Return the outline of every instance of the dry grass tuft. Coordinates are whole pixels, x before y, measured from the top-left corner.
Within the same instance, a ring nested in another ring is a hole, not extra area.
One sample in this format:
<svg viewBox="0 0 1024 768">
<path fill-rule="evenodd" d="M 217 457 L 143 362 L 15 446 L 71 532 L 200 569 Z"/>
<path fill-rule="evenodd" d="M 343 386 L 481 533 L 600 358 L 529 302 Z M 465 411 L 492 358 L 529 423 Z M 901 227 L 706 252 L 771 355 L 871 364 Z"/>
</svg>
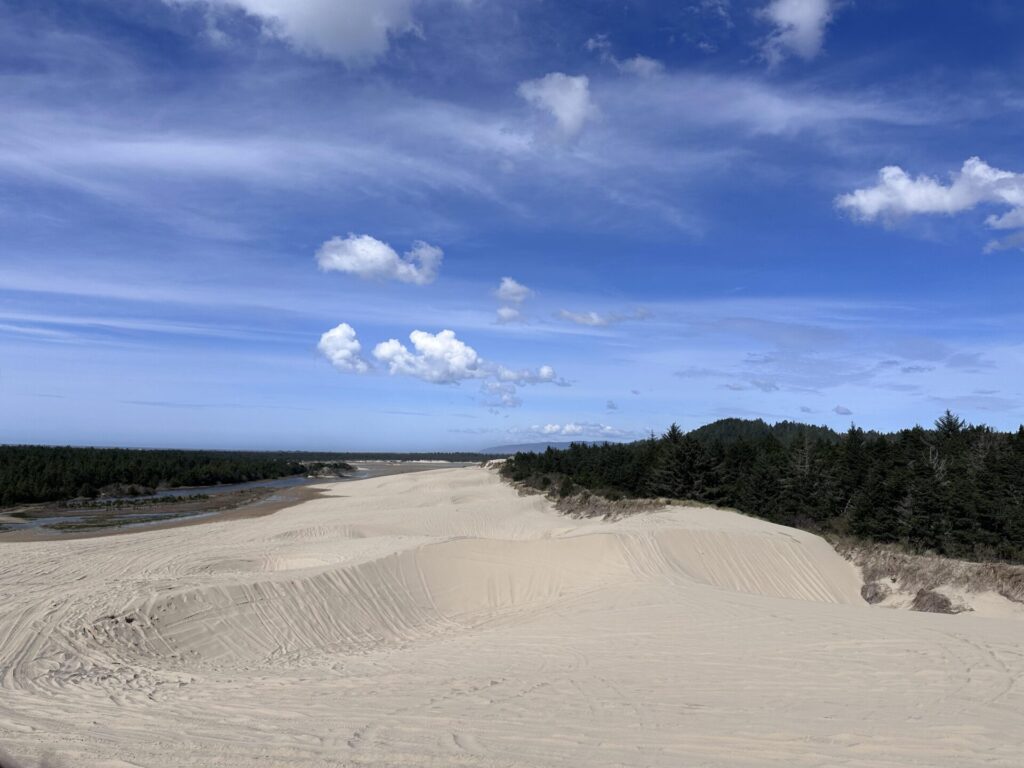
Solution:
<svg viewBox="0 0 1024 768">
<path fill-rule="evenodd" d="M 883 582 L 871 582 L 863 585 L 860 592 L 863 599 L 870 604 L 876 604 L 881 602 L 891 595 L 892 591 L 891 587 L 887 584 Z"/>
<path fill-rule="evenodd" d="M 560 484 L 554 481 L 541 487 L 525 482 L 512 481 L 505 478 L 521 496 L 532 495 L 543 495 L 551 501 L 559 512 L 574 519 L 593 518 L 599 517 L 605 520 L 613 521 L 636 514 L 658 510 L 672 504 L 686 503 L 662 498 L 651 499 L 637 498 L 608 497 L 585 490 L 564 493 Z"/>
<path fill-rule="evenodd" d="M 917 592 L 911 604 L 911 609 L 915 611 L 948 614 L 955 614 L 963 611 L 964 609 L 955 607 L 951 599 L 945 595 L 934 591 L 922 589 Z"/>
<path fill-rule="evenodd" d="M 893 546 L 841 540 L 832 542 L 839 553 L 859 567 L 867 584 L 888 582 L 907 592 L 933 591 L 942 586 L 959 588 L 969 592 L 995 592 L 1014 602 L 1024 603 L 1024 566 L 1001 563 L 980 563 L 952 559 L 934 555 L 917 555 L 905 553 Z"/>
<path fill-rule="evenodd" d="M 558 498 L 555 502 L 556 509 L 567 516 L 578 519 L 600 517 L 606 520 L 613 521 L 636 514 L 663 508 L 669 503 L 664 499 L 610 499 L 585 492 Z"/>
</svg>

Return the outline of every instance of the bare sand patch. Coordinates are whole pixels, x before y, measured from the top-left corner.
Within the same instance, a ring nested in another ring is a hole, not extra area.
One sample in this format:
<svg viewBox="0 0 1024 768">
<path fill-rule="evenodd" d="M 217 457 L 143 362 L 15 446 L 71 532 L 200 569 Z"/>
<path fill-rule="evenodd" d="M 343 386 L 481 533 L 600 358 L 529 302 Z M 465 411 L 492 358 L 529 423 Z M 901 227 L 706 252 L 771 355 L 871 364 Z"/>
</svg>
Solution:
<svg viewBox="0 0 1024 768">
<path fill-rule="evenodd" d="M 68 766 L 624 766 L 1019 766 L 1024 716 L 1022 626 L 1019 620 L 888 611 L 863 602 L 859 571 L 817 536 L 729 512 L 698 507 L 670 507 L 614 521 L 565 518 L 541 496 L 520 496 L 486 469 L 466 467 L 319 486 L 323 495 L 263 517 L 101 538 L 0 544 L 0 744 L 28 766 L 45 754 Z"/>
</svg>

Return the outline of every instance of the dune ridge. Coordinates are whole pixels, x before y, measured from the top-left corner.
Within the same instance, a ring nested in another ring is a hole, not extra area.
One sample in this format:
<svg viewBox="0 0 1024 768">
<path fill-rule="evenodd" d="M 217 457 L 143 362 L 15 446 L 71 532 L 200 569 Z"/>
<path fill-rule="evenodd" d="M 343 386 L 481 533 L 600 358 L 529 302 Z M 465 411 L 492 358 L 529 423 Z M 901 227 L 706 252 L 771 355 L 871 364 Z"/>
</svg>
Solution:
<svg viewBox="0 0 1024 768">
<path fill-rule="evenodd" d="M 680 765 L 834 765 L 840 756 L 846 765 L 1015 765 L 1014 733 L 1024 730 L 1023 658 L 1017 622 L 969 616 L 924 616 L 868 607 L 860 597 L 860 573 L 817 536 L 725 511 L 675 506 L 613 522 L 564 518 L 540 496 L 519 496 L 487 469 L 442 469 L 323 487 L 324 496 L 266 517 L 97 539 L 11 544 L 0 549 L 0 742 L 24 763 L 51 752 L 69 764 L 88 766 L 210 765 Z"/>
</svg>

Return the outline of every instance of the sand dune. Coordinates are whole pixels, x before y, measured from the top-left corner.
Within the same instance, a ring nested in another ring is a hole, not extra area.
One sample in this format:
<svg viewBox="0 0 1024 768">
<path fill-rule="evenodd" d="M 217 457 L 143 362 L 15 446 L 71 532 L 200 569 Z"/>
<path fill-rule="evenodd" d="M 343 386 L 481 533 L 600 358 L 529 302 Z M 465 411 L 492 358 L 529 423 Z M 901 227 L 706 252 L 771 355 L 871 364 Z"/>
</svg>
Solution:
<svg viewBox="0 0 1024 768">
<path fill-rule="evenodd" d="M 1019 620 L 918 614 L 867 606 L 860 597 L 860 574 L 818 537 L 728 512 L 679 506 L 614 522 L 566 519 L 539 497 L 521 497 L 484 469 L 447 469 L 326 486 L 326 496 L 266 517 L 104 538 L 0 545 L 0 744 L 28 766 L 47 755 L 66 766 L 623 766 L 1020 766 L 1024 745 L 1024 625 Z"/>
</svg>

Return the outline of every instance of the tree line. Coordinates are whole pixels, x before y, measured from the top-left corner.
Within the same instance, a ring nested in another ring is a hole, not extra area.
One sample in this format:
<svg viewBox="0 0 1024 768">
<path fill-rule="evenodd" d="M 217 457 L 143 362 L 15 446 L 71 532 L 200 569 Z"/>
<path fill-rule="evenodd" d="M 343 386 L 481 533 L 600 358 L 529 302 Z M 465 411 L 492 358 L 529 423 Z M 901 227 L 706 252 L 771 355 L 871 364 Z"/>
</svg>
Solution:
<svg viewBox="0 0 1024 768">
<path fill-rule="evenodd" d="M 154 489 L 234 483 L 264 480 L 303 474 L 313 466 L 346 469 L 345 460 L 423 460 L 478 461 L 493 457 L 472 453 L 433 452 L 425 453 L 397 453 L 216 451 L 5 445 L 0 445 L 0 506 L 93 497 L 107 490 L 115 489 L 117 495 L 148 493 Z"/>
<path fill-rule="evenodd" d="M 296 455 L 224 451 L 153 450 L 35 446 L 0 446 L 0 504 L 6 505 L 96 496 L 103 489 L 114 486 L 142 493 L 158 488 L 243 482 L 296 475 L 305 472 L 305 465 Z"/>
<path fill-rule="evenodd" d="M 723 420 L 686 434 L 674 423 L 663 435 L 627 444 L 575 445 L 566 450 L 515 454 L 502 470 L 511 479 L 563 496 L 585 489 L 611 498 L 637 497 L 685 499 L 728 507 L 781 524 L 875 542 L 899 544 L 911 552 L 932 552 L 953 558 L 1024 563 L 1024 426 L 1014 433 L 998 432 L 984 425 L 969 425 L 948 410 L 930 429 L 916 427 L 884 435 L 852 427 L 843 435 L 826 428 L 785 422 L 772 426 L 761 421 Z"/>
</svg>

